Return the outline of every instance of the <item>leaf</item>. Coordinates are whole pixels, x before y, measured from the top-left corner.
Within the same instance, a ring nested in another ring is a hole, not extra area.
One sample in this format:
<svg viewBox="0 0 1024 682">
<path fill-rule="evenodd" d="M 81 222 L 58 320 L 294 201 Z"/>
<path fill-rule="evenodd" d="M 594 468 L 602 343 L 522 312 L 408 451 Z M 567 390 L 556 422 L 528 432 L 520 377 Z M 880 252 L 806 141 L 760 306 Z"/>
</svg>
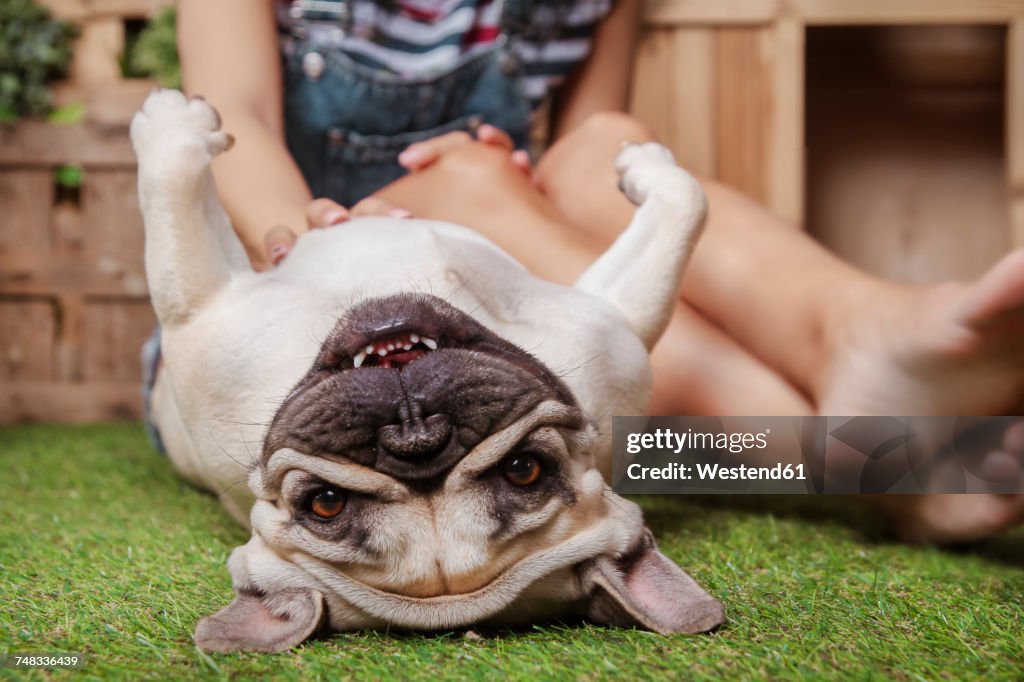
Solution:
<svg viewBox="0 0 1024 682">
<path fill-rule="evenodd" d="M 79 123 L 84 120 L 86 112 L 85 104 L 79 102 L 74 102 L 58 107 L 51 111 L 47 117 L 47 122 L 60 125 L 67 125 Z"/>
<path fill-rule="evenodd" d="M 15 110 L 0 103 L 0 123 L 7 124 L 13 123 L 18 121 L 20 117 Z"/>
<path fill-rule="evenodd" d="M 80 165 L 69 165 L 59 166 L 55 172 L 55 177 L 56 181 L 59 186 L 71 189 L 77 188 L 82 185 L 84 174 L 84 170 Z"/>
<path fill-rule="evenodd" d="M 71 58 L 71 41 L 78 31 L 72 24 L 53 19 L 48 10 L 33 0 L 0 0 L 0 79 L 4 96 L 2 119 L 7 121 L 25 116 L 41 116 L 47 114 L 53 106 L 46 84 L 65 73 Z"/>
<path fill-rule="evenodd" d="M 181 88 L 180 64 L 176 39 L 176 12 L 172 5 L 156 15 L 139 34 L 137 38 L 126 46 L 126 51 L 123 57 L 123 70 L 125 77 L 154 77 L 163 87 Z"/>
</svg>

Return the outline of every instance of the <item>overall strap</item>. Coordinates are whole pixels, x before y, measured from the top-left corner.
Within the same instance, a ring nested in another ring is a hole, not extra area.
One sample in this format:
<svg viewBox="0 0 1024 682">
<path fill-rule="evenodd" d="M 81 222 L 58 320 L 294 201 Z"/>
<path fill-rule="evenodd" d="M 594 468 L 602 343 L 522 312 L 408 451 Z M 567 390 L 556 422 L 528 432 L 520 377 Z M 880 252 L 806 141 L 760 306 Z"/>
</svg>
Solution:
<svg viewBox="0 0 1024 682">
<path fill-rule="evenodd" d="M 351 12 L 348 6 L 348 0 L 294 0 L 289 9 L 290 16 L 296 20 L 327 21 L 337 21 L 344 23 L 351 20 Z"/>
</svg>

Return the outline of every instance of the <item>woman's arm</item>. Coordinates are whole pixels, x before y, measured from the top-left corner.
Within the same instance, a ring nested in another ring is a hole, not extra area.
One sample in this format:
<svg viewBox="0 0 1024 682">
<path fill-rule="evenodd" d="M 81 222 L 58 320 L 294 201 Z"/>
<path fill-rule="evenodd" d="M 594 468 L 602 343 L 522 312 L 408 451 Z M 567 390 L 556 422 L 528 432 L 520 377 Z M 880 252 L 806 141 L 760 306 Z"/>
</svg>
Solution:
<svg viewBox="0 0 1024 682">
<path fill-rule="evenodd" d="M 591 55 L 576 71 L 561 90 L 555 100 L 552 121 L 552 142 L 575 128 L 590 115 L 602 111 L 625 111 L 628 105 L 629 89 L 644 0 L 614 0 L 614 7 L 595 32 Z"/>
<path fill-rule="evenodd" d="M 282 225 L 299 234 L 307 229 L 306 209 L 312 198 L 301 174 L 284 144 L 282 113 L 282 74 L 272 1 L 234 0 L 178 0 L 178 40 L 185 88 L 189 94 L 201 94 L 220 112 L 224 129 L 234 135 L 238 143 L 230 152 L 217 157 L 213 166 L 220 197 L 254 265 L 267 265 L 271 260 L 265 240 L 272 227 Z"/>
</svg>

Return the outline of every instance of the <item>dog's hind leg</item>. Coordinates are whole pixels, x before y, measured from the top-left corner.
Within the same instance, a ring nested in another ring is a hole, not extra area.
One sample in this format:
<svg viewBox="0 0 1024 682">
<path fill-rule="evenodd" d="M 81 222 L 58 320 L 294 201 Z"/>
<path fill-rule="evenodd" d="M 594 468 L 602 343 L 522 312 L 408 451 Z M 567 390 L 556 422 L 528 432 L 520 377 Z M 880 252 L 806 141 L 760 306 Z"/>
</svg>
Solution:
<svg viewBox="0 0 1024 682">
<path fill-rule="evenodd" d="M 619 154 L 615 161 L 622 191 L 638 208 L 630 224 L 618 238 L 576 282 L 577 287 L 608 301 L 625 315 L 632 329 L 650 350 L 659 339 L 677 306 L 682 275 L 702 229 L 707 210 L 707 203 L 702 189 L 696 179 L 676 164 L 670 152 L 659 143 L 629 144 Z"/>
<path fill-rule="evenodd" d="M 199 98 L 188 99 L 177 90 L 155 90 L 131 122 L 131 137 L 138 160 L 138 185 L 146 233 L 145 257 L 147 277 L 154 307 L 163 326 L 181 325 L 226 284 L 232 272 L 249 270 L 248 261 L 218 198 L 209 163 L 215 155 L 230 147 L 232 138 L 219 130 L 220 121 L 215 109 Z"/>
</svg>

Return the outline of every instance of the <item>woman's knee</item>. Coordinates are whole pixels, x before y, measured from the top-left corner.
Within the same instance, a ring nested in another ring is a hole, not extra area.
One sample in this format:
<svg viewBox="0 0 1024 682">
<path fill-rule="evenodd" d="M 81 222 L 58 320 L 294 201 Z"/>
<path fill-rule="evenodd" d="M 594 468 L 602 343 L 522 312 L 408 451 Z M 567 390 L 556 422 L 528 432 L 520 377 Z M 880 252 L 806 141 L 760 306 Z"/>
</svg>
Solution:
<svg viewBox="0 0 1024 682">
<path fill-rule="evenodd" d="M 614 111 L 602 111 L 590 115 L 573 130 L 557 140 L 543 156 L 537 166 L 535 175 L 543 187 L 547 180 L 559 177 L 563 172 L 570 171 L 576 166 L 585 166 L 592 169 L 595 161 L 606 162 L 610 172 L 612 160 L 624 142 L 648 142 L 655 139 L 653 132 L 641 121 L 630 114 Z"/>
<path fill-rule="evenodd" d="M 606 140 L 617 142 L 627 141 L 642 142 L 653 140 L 655 135 L 645 124 L 635 117 L 628 113 L 615 111 L 602 111 L 589 115 L 571 134 L 593 141 Z"/>
<path fill-rule="evenodd" d="M 501 148 L 478 142 L 470 142 L 454 149 L 442 156 L 435 164 L 437 172 L 448 174 L 458 178 L 460 188 L 503 186 L 507 183 L 523 180 L 523 172 L 511 162 L 509 151 Z"/>
<path fill-rule="evenodd" d="M 454 200 L 462 207 L 497 207 L 525 193 L 537 193 L 536 189 L 523 172 L 511 162 L 509 151 L 477 142 L 468 142 L 447 151 L 429 166 L 415 171 L 380 190 L 374 195 L 410 211 L 418 217 L 453 220 L 453 214 L 445 206 Z"/>
</svg>

